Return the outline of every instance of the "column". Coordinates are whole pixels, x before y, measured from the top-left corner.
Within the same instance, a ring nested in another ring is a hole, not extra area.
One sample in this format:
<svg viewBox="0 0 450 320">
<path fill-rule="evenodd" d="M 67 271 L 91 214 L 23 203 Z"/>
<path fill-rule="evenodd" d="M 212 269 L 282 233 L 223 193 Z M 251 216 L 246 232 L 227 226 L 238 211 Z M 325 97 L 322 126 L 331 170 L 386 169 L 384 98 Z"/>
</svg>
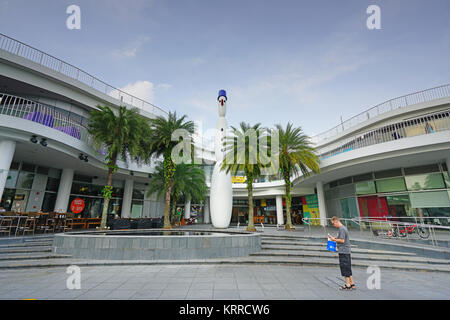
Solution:
<svg viewBox="0 0 450 320">
<path fill-rule="evenodd" d="M 318 201 L 320 218 L 320 222 L 321 226 L 326 226 L 327 224 L 326 220 L 327 216 L 325 200 L 325 196 L 323 188 L 323 183 L 322 181 L 318 181 L 316 184 Z"/>
<path fill-rule="evenodd" d="M 282 195 L 277 195 L 276 198 L 276 205 L 277 219 L 277 223 L 278 225 L 282 225 L 284 224 L 283 209 Z"/>
<path fill-rule="evenodd" d="M 133 190 L 134 182 L 132 179 L 129 179 L 125 180 L 124 192 L 122 204 L 121 217 L 124 218 L 130 218 Z"/>
<path fill-rule="evenodd" d="M 209 197 L 206 197 L 204 205 L 204 222 L 205 224 L 209 224 L 210 223 L 210 219 L 209 202 Z"/>
<path fill-rule="evenodd" d="M 191 200 L 189 200 L 185 202 L 184 217 L 185 220 L 190 218 L 190 212 L 191 204 Z"/>
<path fill-rule="evenodd" d="M 4 141 L 0 141 L 0 199 L 2 198 L 7 179 L 9 171 L 15 151 L 15 147 L 16 145 L 15 141 L 2 140 Z"/>
<path fill-rule="evenodd" d="M 56 202 L 54 211 L 57 212 L 66 213 L 68 208 L 70 195 L 72 186 L 74 171 L 73 169 L 63 169 L 58 190 Z"/>
</svg>

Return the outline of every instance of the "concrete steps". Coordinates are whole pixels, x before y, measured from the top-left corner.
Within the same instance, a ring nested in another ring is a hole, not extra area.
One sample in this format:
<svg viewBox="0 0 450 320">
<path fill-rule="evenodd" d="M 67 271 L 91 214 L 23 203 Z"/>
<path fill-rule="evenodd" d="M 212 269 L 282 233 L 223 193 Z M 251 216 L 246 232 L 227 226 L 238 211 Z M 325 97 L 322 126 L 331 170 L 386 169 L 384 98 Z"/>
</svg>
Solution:
<svg viewBox="0 0 450 320">
<path fill-rule="evenodd" d="M 320 252 L 324 252 L 328 253 L 329 252 L 326 248 L 326 245 L 310 246 L 285 245 L 262 245 L 262 250 L 271 251 L 275 251 L 282 250 L 286 251 L 290 250 L 295 251 L 300 250 L 305 251 Z M 365 249 L 359 248 L 352 246 L 352 254 L 355 253 L 381 254 L 381 255 L 392 254 L 406 256 L 417 256 L 413 253 L 404 252 L 388 251 L 383 250 Z"/>
<path fill-rule="evenodd" d="M 19 243 L 6 245 L 4 244 L 0 244 L 0 250 L 4 248 L 21 248 L 40 247 L 51 247 L 52 245 L 52 241 L 32 241 L 34 242 L 24 243 Z"/>
<path fill-rule="evenodd" d="M 71 256 L 69 255 L 55 254 L 36 254 L 34 253 L 27 255 L 19 253 L 20 254 L 8 254 L 0 255 L 0 262 L 3 261 L 10 261 L 27 260 L 31 260 L 50 259 L 54 259 L 71 258 Z"/>
<path fill-rule="evenodd" d="M 264 264 L 310 266 L 321 266 L 339 268 L 337 258 L 298 258 L 284 257 L 281 259 L 274 257 L 243 257 L 239 258 L 226 258 L 204 259 L 182 260 L 120 260 L 116 261 L 106 260 L 92 260 L 60 259 L 39 260 L 0 262 L 0 269 L 46 268 L 58 267 L 63 268 L 72 265 L 76 265 L 80 267 L 89 266 L 122 266 L 131 265 L 135 266 L 156 265 L 172 265 L 195 264 L 193 265 L 222 264 L 238 265 L 249 264 Z M 364 268 L 376 266 L 381 268 L 411 271 L 445 272 L 450 274 L 450 266 L 446 265 L 423 264 L 402 262 L 394 262 L 377 261 L 377 263 L 363 260 L 357 260 L 352 262 L 352 266 Z"/>
<path fill-rule="evenodd" d="M 67 267 L 71 265 L 86 266 L 113 266 L 136 265 L 169 265 L 192 264 L 265 264 L 311 266 L 327 266 L 339 269 L 337 254 L 326 250 L 326 242 L 312 240 L 304 237 L 272 236 L 262 235 L 262 250 L 247 257 L 180 260 L 102 260 L 74 259 L 68 255 L 52 254 L 51 238 L 45 239 L 28 239 L 22 242 L 8 245 L 0 244 L 0 269 L 46 268 L 59 267 Z M 352 245 L 352 266 L 364 268 L 371 266 L 377 266 L 381 268 L 416 271 L 445 272 L 450 273 L 450 260 L 419 257 L 413 253 L 397 251 L 365 249 Z"/>
<path fill-rule="evenodd" d="M 22 247 L 16 248 L 12 247 L 4 248 L 0 248 L 0 256 L 5 255 L 3 254 L 21 253 L 25 253 L 23 254 L 30 253 L 37 253 L 52 252 L 52 247 L 50 246 L 37 246 L 35 247 Z"/>
<path fill-rule="evenodd" d="M 386 253 L 384 254 L 380 252 L 375 255 L 373 254 L 361 253 L 352 253 L 351 258 L 352 258 L 352 262 L 356 260 L 387 261 L 404 262 L 411 262 L 422 263 L 437 264 L 450 265 L 450 261 L 445 259 L 435 259 L 412 256 L 401 254 L 397 255 L 392 253 L 388 254 Z M 279 250 L 275 251 L 269 250 L 262 250 L 261 252 L 257 253 L 250 254 L 250 256 L 259 257 L 275 257 L 279 258 L 284 257 L 298 257 L 329 258 L 333 258 L 337 259 L 337 253 L 327 252 L 315 252 L 300 250 Z"/>
</svg>

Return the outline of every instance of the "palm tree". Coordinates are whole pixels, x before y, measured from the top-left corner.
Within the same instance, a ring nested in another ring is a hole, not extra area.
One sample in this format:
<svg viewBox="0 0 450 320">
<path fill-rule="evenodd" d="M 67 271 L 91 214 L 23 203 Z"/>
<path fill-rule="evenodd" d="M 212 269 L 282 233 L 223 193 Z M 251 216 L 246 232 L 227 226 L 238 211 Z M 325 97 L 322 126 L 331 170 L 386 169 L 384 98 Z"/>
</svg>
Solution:
<svg viewBox="0 0 450 320">
<path fill-rule="evenodd" d="M 170 216 L 170 209 L 171 195 L 173 184 L 173 179 L 176 169 L 175 163 L 173 162 L 172 155 L 173 149 L 181 142 L 181 138 L 177 141 L 172 141 L 172 135 L 177 131 L 184 131 L 187 138 L 191 138 L 195 128 L 193 121 L 185 121 L 187 115 L 177 118 L 176 112 L 172 113 L 170 111 L 167 119 L 161 116 L 150 120 L 150 131 L 149 138 L 151 142 L 149 153 L 157 157 L 163 156 L 163 163 L 164 185 L 165 194 L 164 229 L 171 229 Z"/>
<path fill-rule="evenodd" d="M 244 122 L 240 122 L 240 128 L 231 127 L 234 136 L 226 138 L 225 147 L 225 155 L 221 170 L 235 174 L 239 171 L 243 171 L 246 178 L 249 206 L 248 222 L 247 231 L 254 232 L 256 230 L 254 225 L 253 184 L 257 178 L 261 175 L 261 171 L 264 166 L 262 163 L 264 159 L 262 158 L 264 153 L 263 150 L 266 146 L 261 143 L 262 139 L 265 135 L 265 130 L 260 127 L 260 123 L 258 123 L 253 126 Z M 229 162 L 231 158 L 233 161 Z"/>
<path fill-rule="evenodd" d="M 118 170 L 117 161 L 120 160 L 127 162 L 129 158 L 133 159 L 138 162 L 148 162 L 149 156 L 147 152 L 149 144 L 147 137 L 149 133 L 149 128 L 148 121 L 139 114 L 139 110 L 135 108 L 131 109 L 122 106 L 117 109 L 117 114 L 108 106 L 98 106 L 99 110 L 95 110 L 90 113 L 89 126 L 88 132 L 92 135 L 95 147 L 99 150 L 101 146 L 106 152 L 106 166 L 108 170 L 108 179 L 107 184 L 103 190 L 104 204 L 102 214 L 102 219 L 100 228 L 104 229 L 106 226 L 107 212 L 109 203 L 112 193 L 112 176 Z"/>
<path fill-rule="evenodd" d="M 281 125 L 276 125 L 279 135 L 279 161 L 280 171 L 283 177 L 285 183 L 286 215 L 287 223 L 286 221 L 285 229 L 294 229 L 291 220 L 290 210 L 292 200 L 291 191 L 292 189 L 291 176 L 298 175 L 300 171 L 304 176 L 308 176 L 311 172 L 316 173 L 320 173 L 319 160 L 317 156 L 308 136 L 304 134 L 301 128 L 293 128 L 292 124 L 288 123 L 285 130 Z"/>
<path fill-rule="evenodd" d="M 186 164 L 182 163 L 175 166 L 175 172 L 173 179 L 171 194 L 172 207 L 171 208 L 171 220 L 175 217 L 176 204 L 179 198 L 183 196 L 187 199 L 191 199 L 200 202 L 204 201 L 207 192 L 207 188 L 205 180 L 205 174 L 199 165 L 191 164 Z M 165 191 L 164 187 L 165 183 L 163 166 L 162 162 L 158 162 L 155 168 L 155 172 L 152 177 L 147 193 L 148 195 L 155 194 L 159 197 L 163 195 Z"/>
</svg>

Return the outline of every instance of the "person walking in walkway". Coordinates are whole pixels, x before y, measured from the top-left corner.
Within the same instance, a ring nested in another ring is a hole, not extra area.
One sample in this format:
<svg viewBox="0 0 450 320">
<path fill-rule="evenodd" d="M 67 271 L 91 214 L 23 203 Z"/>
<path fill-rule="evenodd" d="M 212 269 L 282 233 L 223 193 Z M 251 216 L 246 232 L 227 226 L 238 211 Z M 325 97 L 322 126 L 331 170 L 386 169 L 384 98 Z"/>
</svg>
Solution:
<svg viewBox="0 0 450 320">
<path fill-rule="evenodd" d="M 343 290 L 349 290 L 356 289 L 352 274 L 351 263 L 351 246 L 349 238 L 349 233 L 347 229 L 340 221 L 338 217 L 335 216 L 331 218 L 331 222 L 333 226 L 339 229 L 337 237 L 329 236 L 329 240 L 336 242 L 338 251 L 341 275 L 345 277 L 345 285 L 344 285 L 338 289 Z"/>
</svg>

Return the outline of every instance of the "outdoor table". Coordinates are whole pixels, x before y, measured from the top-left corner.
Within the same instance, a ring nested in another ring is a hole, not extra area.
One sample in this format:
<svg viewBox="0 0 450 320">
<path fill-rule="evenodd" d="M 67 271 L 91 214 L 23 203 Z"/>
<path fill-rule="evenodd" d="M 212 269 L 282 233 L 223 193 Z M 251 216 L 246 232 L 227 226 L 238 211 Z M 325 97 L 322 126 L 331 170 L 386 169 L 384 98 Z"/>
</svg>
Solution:
<svg viewBox="0 0 450 320">
<path fill-rule="evenodd" d="M 72 228 L 74 227 L 72 226 L 81 226 L 81 229 L 85 229 L 86 225 L 85 218 L 74 218 L 71 220 L 73 220 L 71 224 Z"/>
<path fill-rule="evenodd" d="M 86 218 L 86 224 L 85 222 L 86 228 L 86 229 L 90 229 L 88 228 L 92 225 L 96 226 L 94 225 L 96 225 L 100 226 L 101 222 L 101 218 Z"/>
</svg>

